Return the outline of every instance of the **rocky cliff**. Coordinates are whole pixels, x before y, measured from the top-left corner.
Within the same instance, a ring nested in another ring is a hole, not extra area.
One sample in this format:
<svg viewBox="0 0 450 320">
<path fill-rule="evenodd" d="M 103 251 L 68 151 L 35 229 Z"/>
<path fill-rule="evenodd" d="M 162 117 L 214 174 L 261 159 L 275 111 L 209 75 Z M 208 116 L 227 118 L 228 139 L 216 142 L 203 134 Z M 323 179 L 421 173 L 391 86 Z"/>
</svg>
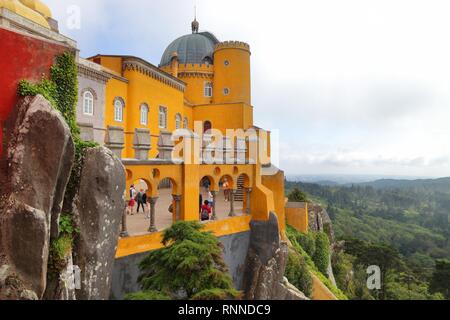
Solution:
<svg viewBox="0 0 450 320">
<path fill-rule="evenodd" d="M 6 149 L 0 161 L 0 300 L 5 299 L 107 299 L 109 294 L 111 268 L 114 261 L 114 254 L 118 239 L 125 183 L 124 170 L 120 161 L 107 150 L 102 148 L 87 149 L 80 167 L 81 177 L 74 187 L 73 210 L 64 213 L 66 189 L 70 178 L 75 157 L 74 143 L 69 129 L 63 117 L 41 96 L 23 98 L 5 126 Z M 64 254 L 62 267 L 59 274 L 51 276 L 49 268 L 49 258 L 52 254 L 52 245 L 60 236 L 60 219 L 62 213 L 71 215 L 77 232 L 74 242 Z M 81 271 L 82 281 L 81 289 L 75 294 L 72 287 L 68 282 L 67 270 L 73 271 L 73 261 Z"/>
<path fill-rule="evenodd" d="M 251 221 L 251 233 L 250 244 L 247 256 L 246 265 L 244 273 L 244 284 L 245 298 L 249 300 L 309 300 L 306 296 L 296 288 L 290 284 L 284 276 L 288 257 L 288 243 L 281 241 L 279 226 L 277 218 L 275 214 L 271 213 L 269 221 Z"/>
</svg>

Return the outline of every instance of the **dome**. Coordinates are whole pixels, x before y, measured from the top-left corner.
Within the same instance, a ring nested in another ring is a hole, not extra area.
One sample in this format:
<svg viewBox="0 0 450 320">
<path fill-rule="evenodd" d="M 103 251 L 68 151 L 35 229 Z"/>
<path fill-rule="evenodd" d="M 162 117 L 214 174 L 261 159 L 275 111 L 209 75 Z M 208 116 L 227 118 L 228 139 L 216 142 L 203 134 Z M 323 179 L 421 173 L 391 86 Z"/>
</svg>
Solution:
<svg viewBox="0 0 450 320">
<path fill-rule="evenodd" d="M 52 15 L 50 10 L 42 1 L 38 0 L 20 0 L 24 5 L 35 11 L 39 13 L 47 19 L 48 18 L 52 18 Z"/>
<path fill-rule="evenodd" d="M 0 8 L 5 8 L 14 13 L 21 16 L 26 18 L 50 30 L 50 26 L 47 21 L 42 15 L 26 6 L 17 0 L 0 0 Z"/>
<path fill-rule="evenodd" d="M 202 32 L 200 33 L 194 33 L 183 36 L 175 40 L 168 46 L 163 55 L 161 61 L 160 66 L 165 66 L 170 64 L 174 53 L 177 53 L 179 63 L 184 64 L 201 64 L 207 61 L 212 62 L 215 45 L 220 41 L 212 34 L 208 32 Z"/>
</svg>

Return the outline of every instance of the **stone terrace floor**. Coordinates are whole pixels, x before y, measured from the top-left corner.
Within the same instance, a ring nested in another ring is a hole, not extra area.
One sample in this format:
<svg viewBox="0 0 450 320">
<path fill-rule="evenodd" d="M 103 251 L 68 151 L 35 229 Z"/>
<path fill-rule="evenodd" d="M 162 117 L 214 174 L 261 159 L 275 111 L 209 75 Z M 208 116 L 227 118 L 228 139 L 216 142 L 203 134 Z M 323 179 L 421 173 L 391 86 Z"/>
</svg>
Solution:
<svg viewBox="0 0 450 320">
<path fill-rule="evenodd" d="M 172 219 L 172 213 L 167 212 L 172 200 L 171 189 L 163 189 L 159 191 L 159 198 L 156 204 L 156 226 L 159 232 L 171 226 L 173 222 Z M 136 236 L 148 234 L 148 230 L 150 225 L 150 220 L 146 217 L 149 213 L 150 205 L 148 204 L 144 215 L 141 208 L 139 215 L 136 212 L 137 204 L 133 211 L 136 214 L 127 216 L 127 225 L 129 236 Z M 225 201 L 224 194 L 221 190 L 216 199 L 216 212 L 219 221 L 227 218 L 230 211 L 230 203 Z M 243 202 L 234 202 L 236 216 L 240 216 L 244 215 L 243 208 Z M 208 200 L 207 193 L 202 190 L 203 199 Z"/>
</svg>

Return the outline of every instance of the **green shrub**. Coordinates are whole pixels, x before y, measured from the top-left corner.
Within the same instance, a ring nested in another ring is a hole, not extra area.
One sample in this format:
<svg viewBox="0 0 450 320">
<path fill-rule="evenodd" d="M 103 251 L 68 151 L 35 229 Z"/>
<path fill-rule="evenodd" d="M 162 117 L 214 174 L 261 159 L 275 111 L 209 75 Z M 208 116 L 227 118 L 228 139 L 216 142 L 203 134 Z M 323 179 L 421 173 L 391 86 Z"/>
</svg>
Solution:
<svg viewBox="0 0 450 320">
<path fill-rule="evenodd" d="M 312 278 L 305 260 L 298 252 L 291 248 L 290 248 L 289 252 L 288 261 L 285 274 L 286 277 L 292 285 L 293 285 L 306 295 L 307 297 L 311 298 L 312 296 L 313 286 L 312 288 L 313 283 Z"/>
<path fill-rule="evenodd" d="M 197 222 L 186 222 L 182 221 L 176 223 L 170 228 L 165 231 L 162 241 L 164 248 L 150 252 L 146 258 L 140 264 L 141 274 L 139 281 L 145 291 L 156 291 L 168 293 L 173 297 L 178 296 L 189 299 L 205 299 L 209 293 L 208 298 L 215 300 L 219 298 L 234 299 L 240 298 L 241 293 L 233 288 L 232 281 L 222 255 L 222 246 L 212 232 L 202 232 L 203 226 Z"/>
<path fill-rule="evenodd" d="M 297 241 L 297 238 L 300 233 L 296 229 L 289 225 L 287 225 L 286 234 L 290 241 L 293 249 L 297 252 L 304 258 L 306 263 L 308 267 L 309 272 L 317 276 L 322 283 L 340 300 L 348 300 L 348 298 L 340 289 L 333 285 L 329 279 L 323 274 L 319 270 L 316 266 L 313 260 Z"/>
<path fill-rule="evenodd" d="M 311 257 L 315 255 L 316 249 L 316 238 L 314 234 L 314 233 L 309 232 L 311 233 L 306 234 L 300 232 L 296 235 L 296 239 L 299 244 Z"/>
<path fill-rule="evenodd" d="M 329 264 L 330 258 L 330 243 L 328 237 L 325 233 L 319 232 L 315 234 L 315 243 L 316 249 L 312 257 L 313 260 L 319 271 L 325 275 L 327 275 L 328 271 Z"/>
<path fill-rule="evenodd" d="M 288 198 L 290 202 L 307 202 L 308 200 L 306 194 L 299 189 L 297 188 L 295 188 L 289 193 Z"/>
<path fill-rule="evenodd" d="M 132 301 L 140 301 L 167 300 L 171 300 L 170 296 L 164 293 L 156 291 L 144 291 L 140 292 L 127 294 L 125 297 L 125 300 Z"/>
</svg>

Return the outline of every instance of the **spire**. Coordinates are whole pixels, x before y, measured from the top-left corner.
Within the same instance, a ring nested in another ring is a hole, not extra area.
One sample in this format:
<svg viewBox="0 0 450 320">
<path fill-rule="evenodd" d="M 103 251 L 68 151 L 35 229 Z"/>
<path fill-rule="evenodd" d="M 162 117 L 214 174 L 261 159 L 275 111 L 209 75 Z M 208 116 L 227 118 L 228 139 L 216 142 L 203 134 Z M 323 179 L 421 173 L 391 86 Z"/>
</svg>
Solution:
<svg viewBox="0 0 450 320">
<path fill-rule="evenodd" d="M 194 9 L 195 8 L 194 20 L 191 25 L 192 27 L 192 32 L 193 34 L 198 33 L 199 29 L 199 23 L 196 18 L 197 18 L 197 10 L 195 5 Z"/>
</svg>

